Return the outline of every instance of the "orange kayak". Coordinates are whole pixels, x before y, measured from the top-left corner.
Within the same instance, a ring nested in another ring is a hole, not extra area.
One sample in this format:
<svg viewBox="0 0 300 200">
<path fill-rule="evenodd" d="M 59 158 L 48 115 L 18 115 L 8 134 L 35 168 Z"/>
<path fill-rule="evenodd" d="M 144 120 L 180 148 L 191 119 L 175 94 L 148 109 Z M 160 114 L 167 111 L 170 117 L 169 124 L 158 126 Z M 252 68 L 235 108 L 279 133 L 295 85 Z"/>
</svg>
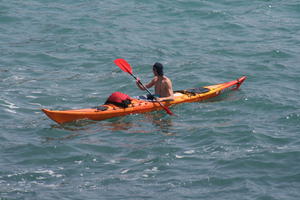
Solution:
<svg viewBox="0 0 300 200">
<path fill-rule="evenodd" d="M 100 107 L 82 109 L 70 110 L 54 110 L 42 109 L 43 112 L 51 119 L 60 124 L 63 123 L 70 122 L 82 119 L 97 120 L 103 120 L 111 118 L 137 113 L 142 113 L 154 111 L 163 109 L 160 104 L 154 101 L 148 101 L 136 99 L 133 99 L 130 105 L 126 108 L 119 107 L 112 104 L 104 105 L 98 106 Z M 229 82 L 197 88 L 175 91 L 174 92 L 174 101 L 162 102 L 165 106 L 170 106 L 182 103 L 191 102 L 196 102 L 204 100 L 215 97 L 226 91 L 238 89 L 247 77 L 245 76 Z"/>
</svg>

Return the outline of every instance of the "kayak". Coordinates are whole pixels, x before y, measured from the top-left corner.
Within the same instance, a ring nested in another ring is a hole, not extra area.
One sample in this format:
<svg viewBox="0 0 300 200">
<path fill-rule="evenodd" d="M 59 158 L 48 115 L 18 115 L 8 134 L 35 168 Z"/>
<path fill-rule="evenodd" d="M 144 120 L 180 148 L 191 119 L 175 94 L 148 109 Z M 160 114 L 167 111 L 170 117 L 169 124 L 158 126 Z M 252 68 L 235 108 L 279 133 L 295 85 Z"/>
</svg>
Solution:
<svg viewBox="0 0 300 200">
<path fill-rule="evenodd" d="M 157 110 L 162 110 L 163 108 L 158 102 L 154 101 L 143 100 L 134 98 L 126 109 L 112 104 L 105 104 L 97 107 L 91 108 L 82 109 L 66 110 L 55 110 L 41 109 L 50 119 L 60 124 L 74 121 L 83 119 L 96 120 L 103 120 L 115 117 L 138 113 L 142 113 L 149 112 Z M 182 103 L 203 101 L 217 96 L 225 92 L 230 90 L 234 90 L 238 89 L 247 77 L 243 76 L 235 80 L 219 84 L 206 86 L 202 87 L 183 90 L 174 91 L 174 100 L 170 101 L 160 102 L 167 107 Z"/>
</svg>

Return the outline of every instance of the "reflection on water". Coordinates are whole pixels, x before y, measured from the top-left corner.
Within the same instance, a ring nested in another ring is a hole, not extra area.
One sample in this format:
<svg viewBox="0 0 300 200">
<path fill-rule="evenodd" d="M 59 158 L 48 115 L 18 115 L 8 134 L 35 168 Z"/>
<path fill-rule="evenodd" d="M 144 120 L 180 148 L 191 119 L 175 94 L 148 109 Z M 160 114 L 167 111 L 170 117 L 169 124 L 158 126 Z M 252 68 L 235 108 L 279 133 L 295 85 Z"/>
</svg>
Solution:
<svg viewBox="0 0 300 200">
<path fill-rule="evenodd" d="M 46 137 L 45 139 L 46 141 L 45 142 L 55 141 L 56 140 L 60 141 L 65 140 L 69 140 L 74 138 L 80 136 L 80 134 L 71 134 L 69 135 L 68 135 L 64 137 L 54 138 L 56 137 Z"/>
<path fill-rule="evenodd" d="M 164 113 L 160 112 L 151 112 L 153 113 L 140 114 L 133 116 L 122 117 L 115 121 L 102 123 L 102 128 L 103 126 L 106 130 L 113 131 L 124 131 L 128 133 L 153 133 L 153 129 L 145 128 L 149 126 L 149 121 L 155 127 L 154 130 L 160 132 L 161 132 L 166 135 L 173 135 L 171 132 L 172 123 L 172 119 Z M 135 120 L 131 118 L 135 118 L 137 120 Z"/>
<path fill-rule="evenodd" d="M 89 125 L 95 124 L 96 123 L 95 121 L 85 120 L 78 120 L 78 121 L 62 124 L 55 124 L 51 125 L 51 128 L 56 129 L 60 129 L 70 131 L 83 131 L 89 129 L 88 126 Z"/>
<path fill-rule="evenodd" d="M 117 121 L 109 122 L 105 122 L 107 123 L 102 124 L 103 128 L 110 131 L 123 131 L 129 133 L 148 133 L 150 132 L 144 130 L 136 131 L 133 130 L 139 127 L 140 127 L 137 121 L 127 121 L 122 118 L 123 119 L 121 119 Z"/>
<path fill-rule="evenodd" d="M 160 112 L 155 112 L 153 113 L 149 113 L 145 114 L 145 118 L 146 120 L 151 122 L 157 129 L 157 131 L 159 131 L 163 133 L 165 135 L 173 135 L 176 133 L 172 133 L 172 125 L 173 127 L 172 117 L 166 115 L 166 113 Z"/>
<path fill-rule="evenodd" d="M 120 131 L 128 133 L 154 133 L 158 132 L 168 136 L 176 134 L 172 130 L 173 125 L 172 118 L 163 112 L 159 111 L 157 112 L 120 117 L 114 119 L 102 121 L 81 120 L 74 122 L 58 125 L 60 124 L 55 124 L 50 127 L 54 129 L 59 129 L 72 132 L 72 134 L 66 136 L 60 137 L 46 137 L 46 142 L 56 140 L 65 140 L 72 139 L 76 137 L 84 135 L 88 133 L 98 134 L 100 129 L 101 133 L 103 131 L 116 132 Z M 152 125 L 152 128 L 149 128 L 149 125 Z"/>
</svg>

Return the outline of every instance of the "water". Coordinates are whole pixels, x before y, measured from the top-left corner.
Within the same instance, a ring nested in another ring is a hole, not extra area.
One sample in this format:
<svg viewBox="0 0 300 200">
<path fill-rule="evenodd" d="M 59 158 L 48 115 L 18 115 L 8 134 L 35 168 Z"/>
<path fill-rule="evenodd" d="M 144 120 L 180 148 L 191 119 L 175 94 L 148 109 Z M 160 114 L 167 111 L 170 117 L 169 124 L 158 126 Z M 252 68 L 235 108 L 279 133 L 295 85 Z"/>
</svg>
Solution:
<svg viewBox="0 0 300 200">
<path fill-rule="evenodd" d="M 0 199 L 178 199 L 223 199 L 298 200 L 300 185 L 300 154 L 299 125 L 300 119 L 299 100 L 300 4 L 298 0 L 247 1 L 223 0 L 125 1 L 116 0 L 110 1 L 82 0 L 76 1 L 0 0 L 0 9 Z M 39 109 L 71 109 L 92 107 L 103 103 L 112 92 L 121 91 L 132 96 L 141 94 L 131 77 L 114 66 L 113 60 L 120 57 L 126 59 L 132 66 L 134 73 L 146 82 L 152 78 L 151 67 L 155 62 L 163 62 L 166 73 L 173 81 L 174 90 L 225 82 L 243 75 L 249 76 L 241 89 L 205 102 L 179 105 L 171 109 L 177 116 L 171 117 L 162 112 L 127 116 L 98 122 L 84 121 L 63 125 L 56 124 L 45 116 Z"/>
</svg>

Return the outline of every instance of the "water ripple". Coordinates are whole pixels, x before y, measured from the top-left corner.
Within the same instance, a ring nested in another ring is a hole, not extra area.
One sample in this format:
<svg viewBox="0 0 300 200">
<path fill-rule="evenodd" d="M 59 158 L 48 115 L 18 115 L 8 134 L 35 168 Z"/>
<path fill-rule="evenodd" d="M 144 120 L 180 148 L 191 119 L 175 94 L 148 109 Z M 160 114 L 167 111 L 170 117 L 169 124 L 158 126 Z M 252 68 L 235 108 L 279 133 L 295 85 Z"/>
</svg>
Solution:
<svg viewBox="0 0 300 200">
<path fill-rule="evenodd" d="M 299 83 L 299 4 L 298 0 L 282 1 L 198 1 L 194 0 L 156 1 L 99 1 L 91 0 L 69 1 L 43 1 L 37 0 L 13 1 L 1 2 L 0 11 L 0 191 L 1 199 L 100 199 L 160 199 L 268 199 L 299 199 L 299 97 L 298 87 Z M 113 60 L 121 57 L 129 61 L 135 74 L 146 83 L 152 79 L 152 63 L 163 62 L 167 76 L 172 78 L 174 89 L 183 89 L 219 83 L 234 79 L 245 74 L 248 78 L 241 89 L 204 102 L 179 105 L 171 108 L 177 117 L 168 116 L 162 111 L 145 114 L 139 114 L 102 121 L 81 120 L 73 123 L 59 125 L 49 119 L 41 112 L 41 108 L 62 109 L 89 108 L 103 103 L 112 92 L 121 91 L 132 96 L 142 94 L 136 87 L 133 79 L 114 65 Z"/>
</svg>

